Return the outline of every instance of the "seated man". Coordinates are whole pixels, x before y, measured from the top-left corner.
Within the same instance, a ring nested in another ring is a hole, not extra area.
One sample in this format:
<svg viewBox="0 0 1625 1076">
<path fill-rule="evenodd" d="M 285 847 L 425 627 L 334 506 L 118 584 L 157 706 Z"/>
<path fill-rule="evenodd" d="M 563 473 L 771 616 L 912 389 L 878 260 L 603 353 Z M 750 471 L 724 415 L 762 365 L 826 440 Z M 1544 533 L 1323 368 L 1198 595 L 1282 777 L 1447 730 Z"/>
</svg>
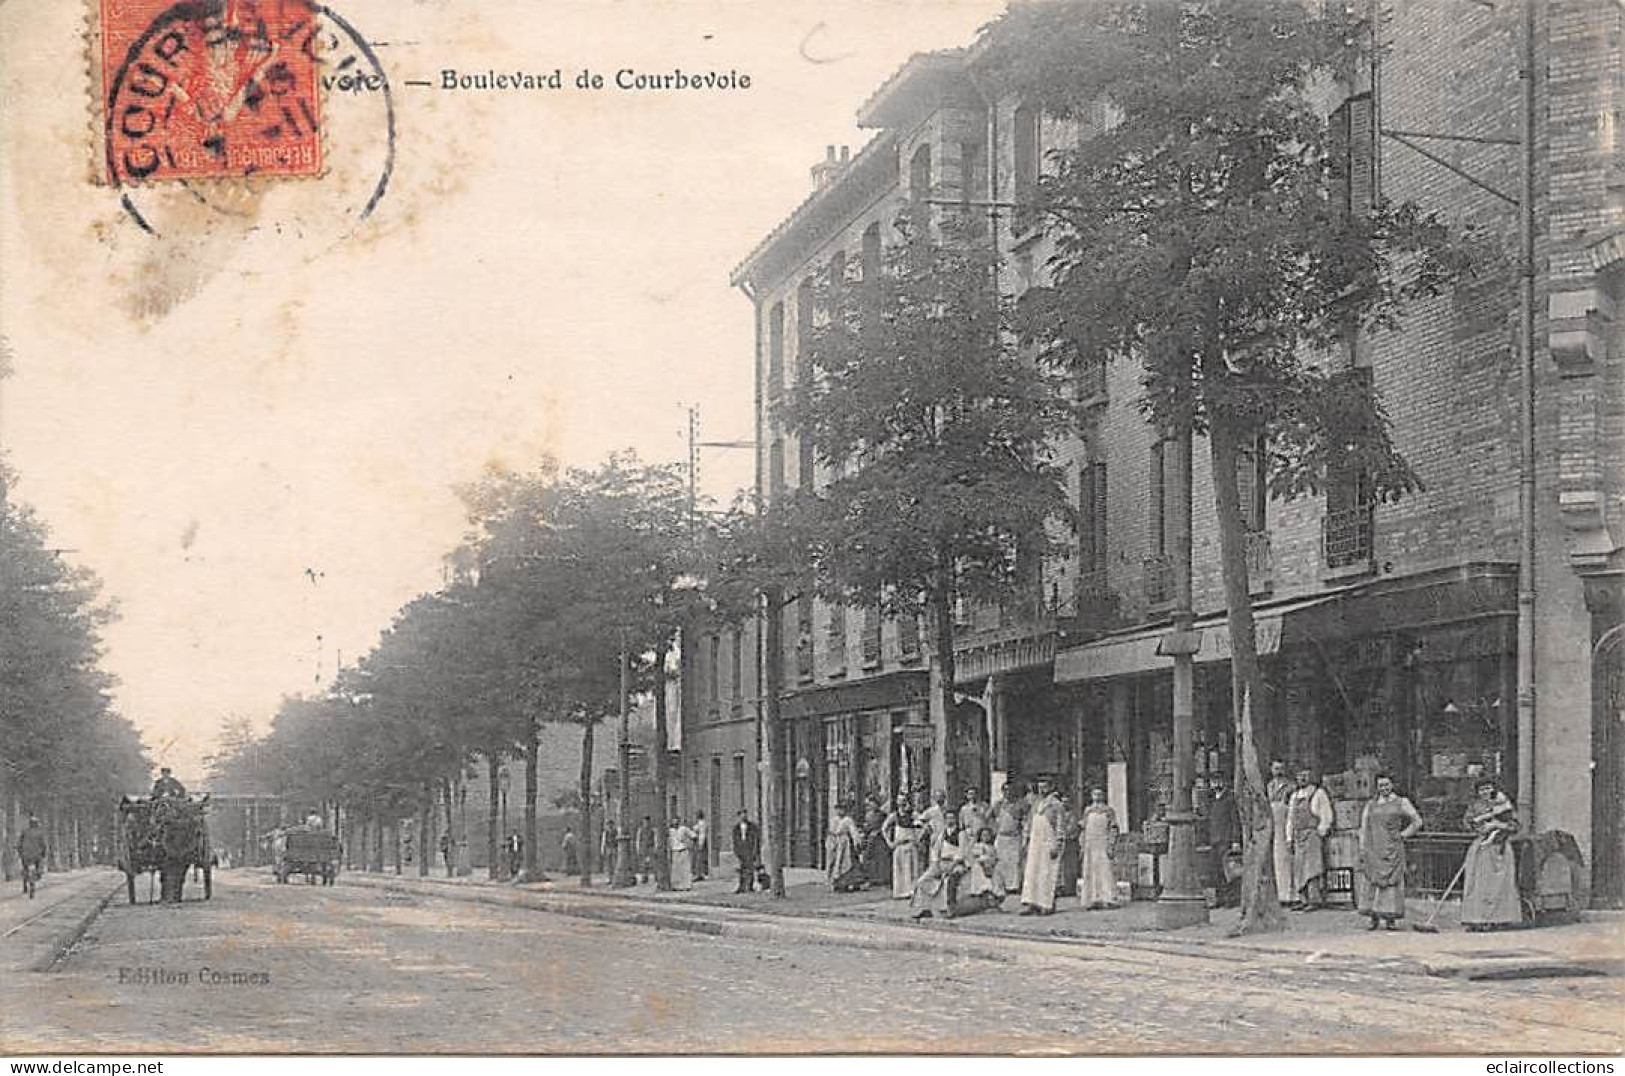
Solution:
<svg viewBox="0 0 1625 1076">
<path fill-rule="evenodd" d="M 152 799 L 185 799 L 187 795 L 185 787 L 173 776 L 170 768 L 163 767 L 153 785 L 152 792 Z"/>
</svg>

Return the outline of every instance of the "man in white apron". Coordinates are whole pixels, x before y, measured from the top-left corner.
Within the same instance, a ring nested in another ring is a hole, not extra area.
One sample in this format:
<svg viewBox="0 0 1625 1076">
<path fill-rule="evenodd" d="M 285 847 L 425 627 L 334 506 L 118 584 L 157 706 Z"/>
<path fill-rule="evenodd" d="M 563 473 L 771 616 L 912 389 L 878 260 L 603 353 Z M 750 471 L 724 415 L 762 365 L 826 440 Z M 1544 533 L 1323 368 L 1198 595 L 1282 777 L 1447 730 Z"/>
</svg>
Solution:
<svg viewBox="0 0 1625 1076">
<path fill-rule="evenodd" d="M 1038 798 L 1032 812 L 1021 897 L 1022 915 L 1047 915 L 1053 913 L 1061 857 L 1065 836 L 1063 829 L 1063 809 L 1048 780 L 1040 779 L 1037 783 Z"/>
</svg>

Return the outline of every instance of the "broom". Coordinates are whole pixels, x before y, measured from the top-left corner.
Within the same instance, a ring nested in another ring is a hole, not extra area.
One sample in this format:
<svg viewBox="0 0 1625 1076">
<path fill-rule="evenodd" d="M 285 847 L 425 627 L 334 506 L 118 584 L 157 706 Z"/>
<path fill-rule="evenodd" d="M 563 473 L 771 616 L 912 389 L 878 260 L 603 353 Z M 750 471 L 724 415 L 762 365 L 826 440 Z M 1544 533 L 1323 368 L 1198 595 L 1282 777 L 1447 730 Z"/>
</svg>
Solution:
<svg viewBox="0 0 1625 1076">
<path fill-rule="evenodd" d="M 1436 935 L 1439 931 L 1434 922 L 1442 908 L 1457 884 L 1462 878 L 1465 872 L 1466 858 L 1445 890 L 1437 900 L 1431 913 L 1424 923 L 1413 924 L 1413 930 L 1420 933 Z"/>
</svg>

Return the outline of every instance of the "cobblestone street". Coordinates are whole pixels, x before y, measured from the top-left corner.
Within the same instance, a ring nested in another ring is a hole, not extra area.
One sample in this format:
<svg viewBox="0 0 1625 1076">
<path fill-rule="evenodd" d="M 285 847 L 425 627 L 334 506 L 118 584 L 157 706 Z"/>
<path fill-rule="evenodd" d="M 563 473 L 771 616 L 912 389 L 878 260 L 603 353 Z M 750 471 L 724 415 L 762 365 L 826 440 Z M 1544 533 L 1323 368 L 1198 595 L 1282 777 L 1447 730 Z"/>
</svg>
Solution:
<svg viewBox="0 0 1625 1076">
<path fill-rule="evenodd" d="M 708 937 L 356 886 L 277 886 L 267 874 L 218 873 L 213 901 L 127 907 L 120 892 L 56 972 L 7 976 L 8 1046 L 20 1051 L 234 1051 L 599 1052 L 875 1051 L 974 1050 L 1043 1052 L 1568 1052 L 1621 1050 L 1621 979 L 1611 978 L 1475 983 L 1315 969 L 1312 958 L 1247 961 L 1099 949 L 1086 956 L 998 960 Z"/>
</svg>

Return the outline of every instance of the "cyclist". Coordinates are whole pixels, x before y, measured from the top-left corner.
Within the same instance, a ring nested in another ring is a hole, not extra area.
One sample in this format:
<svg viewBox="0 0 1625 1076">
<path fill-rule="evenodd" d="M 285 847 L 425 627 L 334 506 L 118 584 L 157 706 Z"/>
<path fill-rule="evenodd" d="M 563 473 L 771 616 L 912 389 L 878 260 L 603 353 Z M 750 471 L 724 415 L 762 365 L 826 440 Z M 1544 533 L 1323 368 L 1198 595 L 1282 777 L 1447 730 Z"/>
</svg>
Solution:
<svg viewBox="0 0 1625 1076">
<path fill-rule="evenodd" d="M 35 882 L 42 874 L 42 867 L 47 851 L 45 834 L 36 815 L 30 815 L 26 827 L 19 836 L 17 842 L 17 852 L 23 868 L 24 890 L 32 897 Z"/>
</svg>

